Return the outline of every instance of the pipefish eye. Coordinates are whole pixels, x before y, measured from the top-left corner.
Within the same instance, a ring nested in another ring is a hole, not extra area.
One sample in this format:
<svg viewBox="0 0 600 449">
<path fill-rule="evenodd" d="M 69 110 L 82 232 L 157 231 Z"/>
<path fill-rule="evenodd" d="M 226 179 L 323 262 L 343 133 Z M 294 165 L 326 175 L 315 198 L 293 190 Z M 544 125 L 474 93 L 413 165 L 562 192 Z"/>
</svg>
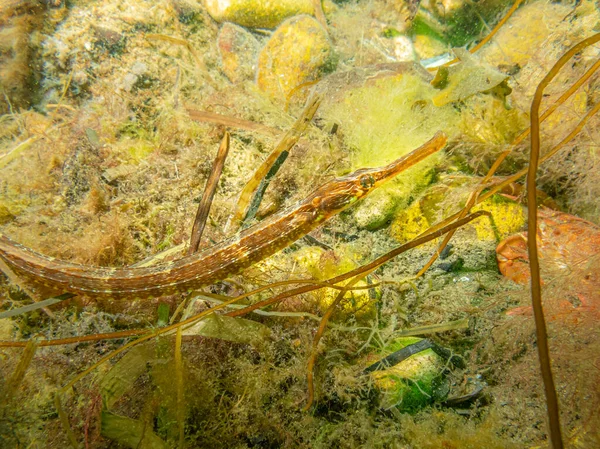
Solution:
<svg viewBox="0 0 600 449">
<path fill-rule="evenodd" d="M 373 176 L 365 174 L 360 177 L 359 180 L 360 183 L 363 188 L 367 189 L 371 187 L 375 184 L 375 180 Z"/>
</svg>

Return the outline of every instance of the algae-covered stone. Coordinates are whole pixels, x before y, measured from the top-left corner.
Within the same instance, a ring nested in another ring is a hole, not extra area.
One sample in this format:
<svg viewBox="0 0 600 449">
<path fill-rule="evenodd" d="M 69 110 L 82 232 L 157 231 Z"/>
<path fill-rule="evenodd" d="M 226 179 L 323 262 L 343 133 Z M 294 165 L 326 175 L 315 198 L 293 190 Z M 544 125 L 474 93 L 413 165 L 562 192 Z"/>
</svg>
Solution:
<svg viewBox="0 0 600 449">
<path fill-rule="evenodd" d="M 522 67 L 537 53 L 540 47 L 572 11 L 571 7 L 565 4 L 538 1 L 525 5 L 517 10 L 505 25 L 499 29 L 491 42 L 480 50 L 479 55 L 482 59 L 497 66 L 511 66 L 517 64 Z"/>
<path fill-rule="evenodd" d="M 256 67 L 258 53 L 260 49 L 260 45 L 257 39 L 249 32 L 243 28 L 234 24 L 228 22 L 223 24 L 219 33 L 217 43 L 221 58 L 222 70 L 232 83 L 237 83 L 244 80 L 253 78 Z"/>
<path fill-rule="evenodd" d="M 357 290 L 351 290 L 346 293 L 343 300 L 339 303 L 339 310 L 344 314 L 354 314 L 359 317 L 372 316 L 375 311 L 375 304 L 381 297 L 381 293 L 380 288 L 376 287 L 368 289 L 369 284 L 363 280 L 356 283 L 353 287 L 358 288 Z M 323 289 L 319 296 L 319 307 L 323 313 L 334 303 L 338 296 L 340 291 L 331 289 Z"/>
<path fill-rule="evenodd" d="M 435 37 L 427 35 L 419 34 L 414 37 L 414 45 L 415 51 L 419 58 L 422 59 L 434 58 L 447 52 L 447 45 L 441 40 Z"/>
<path fill-rule="evenodd" d="M 400 35 L 392 38 L 393 46 L 393 53 L 397 61 L 414 61 L 416 58 L 415 48 L 413 42 L 409 37 L 404 35 Z"/>
<path fill-rule="evenodd" d="M 491 217 L 483 217 L 465 225 L 462 229 L 470 230 L 476 234 L 478 241 L 498 241 L 514 233 L 521 231 L 525 225 L 526 215 L 523 206 L 501 195 L 495 195 L 472 208 L 472 212 L 483 210 L 490 212 Z M 477 187 L 477 180 L 466 176 L 461 177 L 456 176 L 430 188 L 425 192 L 418 202 L 418 208 L 422 212 L 426 225 L 432 225 L 443 218 L 453 214 L 465 205 L 468 192 L 474 191 Z M 392 236 L 403 243 L 405 238 L 402 232 L 399 232 L 401 223 Z M 414 202 L 411 208 L 417 208 Z M 394 222 L 392 229 L 396 229 Z"/>
<path fill-rule="evenodd" d="M 313 14 L 314 10 L 312 0 L 205 0 L 207 10 L 214 19 L 219 22 L 229 21 L 244 26 L 254 28 L 274 28 L 287 18 L 301 14 Z"/>
<path fill-rule="evenodd" d="M 352 215 L 356 224 L 359 228 L 374 231 L 385 227 L 391 224 L 394 220 L 395 215 L 407 205 L 407 199 L 393 182 L 380 188 L 356 205 L 352 211 Z M 419 179 L 415 182 L 414 191 L 416 191 L 430 182 L 434 176 L 432 170 L 419 174 Z"/>
<path fill-rule="evenodd" d="M 523 206 L 515 202 L 500 195 L 495 195 L 487 200 L 476 206 L 472 210 L 473 212 L 484 210 L 491 213 L 491 219 L 482 219 L 474 221 L 472 225 L 475 229 L 479 240 L 500 240 L 524 229 L 526 221 L 526 213 Z"/>
<path fill-rule="evenodd" d="M 315 279 L 322 281 L 350 271 L 358 266 L 351 246 L 344 246 L 332 251 L 328 251 L 318 247 L 305 247 L 295 253 L 294 259 L 296 263 L 311 274 Z M 369 281 L 362 280 L 353 285 L 361 289 L 347 292 L 344 299 L 340 305 L 340 311 L 345 314 L 354 314 L 363 317 L 374 312 L 376 302 L 381 296 L 381 287 L 368 288 Z M 340 291 L 336 289 L 325 288 L 316 292 L 317 306 L 324 312 L 336 299 Z"/>
<path fill-rule="evenodd" d="M 331 47 L 326 31 L 322 27 L 313 17 L 302 15 L 287 20 L 275 31 L 261 52 L 258 59 L 257 82 L 259 88 L 274 98 L 285 99 L 294 88 L 302 84 L 319 78 L 329 59 Z"/>
<path fill-rule="evenodd" d="M 430 348 L 421 351 L 388 368 L 375 370 L 368 373 L 381 393 L 380 406 L 385 409 L 396 407 L 403 411 L 413 412 L 436 401 L 445 399 L 448 389 L 447 383 L 444 379 L 443 373 L 445 364 L 442 358 Z M 416 343 L 423 342 L 421 338 L 411 337 L 401 337 L 388 344 L 382 353 L 371 354 L 362 362 L 365 367 L 370 366 L 393 353 Z"/>
<path fill-rule="evenodd" d="M 3 225 L 15 219 L 16 218 L 15 216 L 9 208 L 3 204 L 0 203 L 0 225 Z"/>
<path fill-rule="evenodd" d="M 494 23 L 506 8 L 507 0 L 478 0 L 476 8 L 469 0 L 422 0 L 413 20 L 413 31 L 418 35 L 428 35 L 444 41 L 449 47 L 463 47 L 487 31 L 486 24 Z"/>
<path fill-rule="evenodd" d="M 395 196 L 393 190 L 381 188 L 361 201 L 353 210 L 353 215 L 356 225 L 361 228 L 373 231 L 381 228 L 388 224 L 394 213 L 400 205 Z"/>
<path fill-rule="evenodd" d="M 431 225 L 422 211 L 420 201 L 415 201 L 408 207 L 398 212 L 395 216 L 390 227 L 390 234 L 394 239 L 400 243 L 405 243 L 412 240 L 427 230 Z M 433 241 L 424 245 L 430 246 L 433 245 L 435 241 Z"/>
<path fill-rule="evenodd" d="M 461 129 L 465 135 L 469 137 L 472 141 L 477 142 L 488 147 L 510 144 L 521 130 L 525 129 L 529 124 L 529 118 L 527 113 L 516 108 L 507 108 L 504 101 L 491 95 L 478 95 L 472 97 L 465 101 L 461 116 Z"/>
</svg>

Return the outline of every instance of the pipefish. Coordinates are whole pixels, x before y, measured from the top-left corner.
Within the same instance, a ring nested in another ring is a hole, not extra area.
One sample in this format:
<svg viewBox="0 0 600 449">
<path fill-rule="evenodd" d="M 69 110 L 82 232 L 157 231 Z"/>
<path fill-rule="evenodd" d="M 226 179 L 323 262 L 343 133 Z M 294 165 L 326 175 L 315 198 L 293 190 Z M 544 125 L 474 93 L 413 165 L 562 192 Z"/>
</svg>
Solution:
<svg viewBox="0 0 600 449">
<path fill-rule="evenodd" d="M 209 248 L 173 261 L 148 267 L 116 268 L 99 267 L 70 263 L 45 256 L 23 246 L 0 234 L 0 257 L 25 283 L 41 289 L 46 293 L 52 292 L 61 293 L 68 292 L 92 297 L 122 299 L 142 299 L 189 291 L 226 278 L 279 251 L 310 232 L 330 218 L 366 196 L 382 184 L 445 146 L 448 137 L 442 132 L 437 132 L 433 138 L 407 155 L 383 167 L 360 169 L 346 176 L 332 180 L 322 185 L 294 206 L 283 210 L 230 238 Z"/>
</svg>

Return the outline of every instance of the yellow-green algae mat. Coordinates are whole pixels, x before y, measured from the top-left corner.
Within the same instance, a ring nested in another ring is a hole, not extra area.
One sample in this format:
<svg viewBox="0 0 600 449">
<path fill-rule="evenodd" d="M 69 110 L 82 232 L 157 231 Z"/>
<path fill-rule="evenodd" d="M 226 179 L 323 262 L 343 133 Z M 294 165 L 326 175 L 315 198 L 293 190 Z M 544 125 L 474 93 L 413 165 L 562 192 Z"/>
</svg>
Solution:
<svg viewBox="0 0 600 449">
<path fill-rule="evenodd" d="M 447 71 L 444 83 L 435 82 L 432 76 L 419 65 L 411 63 L 384 64 L 376 67 L 356 69 L 331 75 L 319 85 L 318 90 L 325 98 L 318 114 L 330 128 L 337 124 L 339 134 L 345 146 L 351 149 L 349 170 L 383 165 L 409 152 L 429 139 L 436 131 L 443 130 L 451 140 L 464 132 L 465 118 L 454 101 L 463 101 L 492 89 L 503 83 L 507 77 L 472 57 L 457 51 L 463 58 L 456 68 Z M 441 152 L 407 170 L 393 181 L 386 184 L 360 203 L 352 212 L 358 227 L 372 230 L 384 226 L 398 209 L 406 206 L 414 196 L 433 181 L 434 171 L 444 157 Z"/>
<path fill-rule="evenodd" d="M 337 74 L 331 77 L 320 90 L 325 90 L 325 100 L 318 114 L 332 127 L 338 124 L 338 132 L 346 147 L 351 148 L 349 170 L 383 165 L 409 152 L 429 139 L 436 132 L 442 128 L 452 139 L 459 131 L 460 113 L 451 105 L 438 107 L 433 104 L 433 98 L 440 92 L 429 84 L 428 75 L 409 63 L 398 67 L 399 71 L 391 70 L 359 69 L 347 74 Z M 406 206 L 411 196 L 431 182 L 432 169 L 439 164 L 443 155 L 437 154 L 407 170 L 400 176 L 379 189 L 363 201 L 353 210 L 358 226 L 373 229 L 382 226 L 398 208 Z M 349 82 L 348 88 L 339 87 Z"/>
</svg>

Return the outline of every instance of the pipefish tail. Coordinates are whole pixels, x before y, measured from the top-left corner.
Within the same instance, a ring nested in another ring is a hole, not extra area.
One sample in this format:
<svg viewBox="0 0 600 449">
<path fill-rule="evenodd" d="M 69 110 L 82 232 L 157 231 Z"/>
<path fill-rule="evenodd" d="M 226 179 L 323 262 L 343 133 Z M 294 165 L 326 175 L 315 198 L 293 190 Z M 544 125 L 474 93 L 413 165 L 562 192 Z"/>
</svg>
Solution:
<svg viewBox="0 0 600 449">
<path fill-rule="evenodd" d="M 366 196 L 380 185 L 394 177 L 404 170 L 443 148 L 448 137 L 440 131 L 433 138 L 412 152 L 386 166 L 372 169 L 366 168 L 323 184 L 296 205 L 279 212 L 233 237 L 205 250 L 170 262 L 148 267 L 128 268 L 112 268 L 88 266 L 66 262 L 47 257 L 23 246 L 0 234 L 0 257 L 27 284 L 43 289 L 44 293 L 62 293 L 67 292 L 94 297 L 122 299 L 143 299 L 188 291 L 224 279 L 281 250 L 308 233 L 330 218 Z"/>
</svg>

